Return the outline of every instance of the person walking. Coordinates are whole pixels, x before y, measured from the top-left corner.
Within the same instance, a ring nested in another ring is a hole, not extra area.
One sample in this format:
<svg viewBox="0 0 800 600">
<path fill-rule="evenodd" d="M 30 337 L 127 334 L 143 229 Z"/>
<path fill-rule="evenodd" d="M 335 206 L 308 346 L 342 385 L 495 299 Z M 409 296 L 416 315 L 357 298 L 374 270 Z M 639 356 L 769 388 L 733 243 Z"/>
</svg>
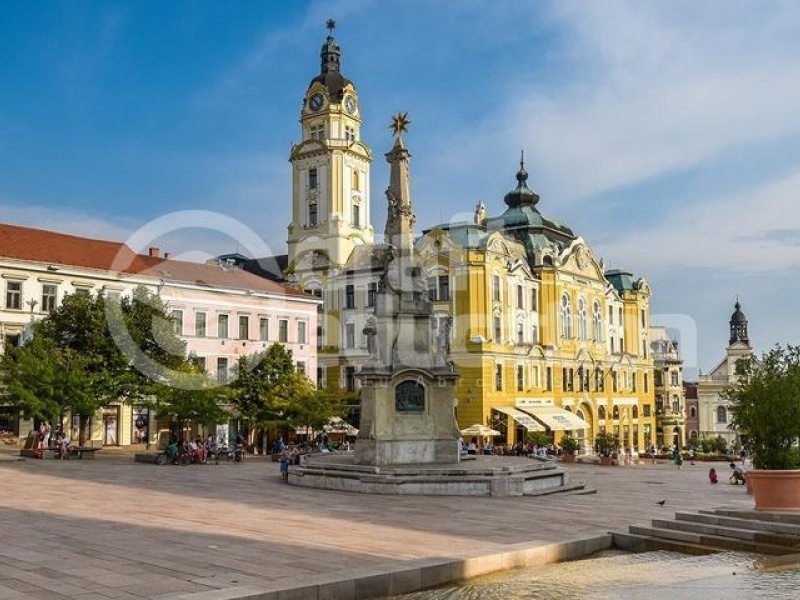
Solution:
<svg viewBox="0 0 800 600">
<path fill-rule="evenodd" d="M 678 446 L 676 445 L 673 453 L 674 463 L 679 470 L 681 470 L 683 462 L 682 454 Z"/>
</svg>

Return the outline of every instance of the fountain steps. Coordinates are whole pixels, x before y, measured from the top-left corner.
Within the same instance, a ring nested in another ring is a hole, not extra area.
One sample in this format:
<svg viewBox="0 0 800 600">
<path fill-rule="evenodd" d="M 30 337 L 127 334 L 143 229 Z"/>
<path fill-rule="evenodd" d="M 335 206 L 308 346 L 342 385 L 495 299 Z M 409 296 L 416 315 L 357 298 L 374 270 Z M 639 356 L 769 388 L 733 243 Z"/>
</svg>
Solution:
<svg viewBox="0 0 800 600">
<path fill-rule="evenodd" d="M 753 511 L 736 511 L 720 510 L 695 513 L 676 512 L 674 519 L 654 519 L 650 526 L 631 525 L 627 533 L 612 533 L 615 545 L 622 549 L 638 552 L 661 549 L 669 549 L 693 554 L 717 551 L 739 551 L 770 555 L 782 555 L 800 553 L 800 515 L 773 513 L 757 513 Z"/>
</svg>

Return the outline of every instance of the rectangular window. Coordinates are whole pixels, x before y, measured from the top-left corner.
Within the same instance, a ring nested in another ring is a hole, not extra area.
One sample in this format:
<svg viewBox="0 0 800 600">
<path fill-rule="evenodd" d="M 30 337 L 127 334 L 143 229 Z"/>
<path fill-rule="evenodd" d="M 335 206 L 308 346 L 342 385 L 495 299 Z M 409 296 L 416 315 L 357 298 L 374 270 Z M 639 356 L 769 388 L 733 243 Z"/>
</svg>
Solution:
<svg viewBox="0 0 800 600">
<path fill-rule="evenodd" d="M 195 336 L 200 337 L 206 337 L 206 313 L 199 312 L 195 314 Z"/>
<path fill-rule="evenodd" d="M 350 284 L 345 287 L 345 309 L 355 309 L 355 290 L 354 285 Z"/>
<path fill-rule="evenodd" d="M 6 281 L 6 308 L 11 309 L 21 309 L 22 307 L 21 295 L 22 287 L 22 282 L 16 281 Z"/>
<path fill-rule="evenodd" d="M 517 365 L 517 391 L 524 391 L 524 367 L 521 365 Z"/>
<path fill-rule="evenodd" d="M 346 348 L 351 349 L 355 347 L 355 326 L 352 322 L 345 325 L 345 338 Z"/>
<path fill-rule="evenodd" d="M 183 331 L 183 314 L 184 314 L 182 310 L 172 310 L 171 313 L 171 317 L 173 328 L 173 332 L 177 335 L 182 335 Z"/>
<path fill-rule="evenodd" d="M 501 294 L 500 285 L 501 287 L 500 278 L 498 275 L 494 275 L 492 279 L 492 300 L 498 303 L 501 299 Z"/>
<path fill-rule="evenodd" d="M 218 315 L 218 338 L 223 339 L 227 339 L 229 335 L 228 330 L 229 315 Z"/>
<path fill-rule="evenodd" d="M 552 367 L 547 366 L 545 371 L 546 375 L 546 391 L 553 391 L 553 382 Z"/>
<path fill-rule="evenodd" d="M 306 374 L 306 363 L 302 361 L 298 361 L 296 367 L 298 373 L 304 375 Z"/>
<path fill-rule="evenodd" d="M 360 227 L 360 207 L 358 204 L 354 204 L 352 208 L 352 225 L 355 227 Z"/>
<path fill-rule="evenodd" d="M 320 140 L 324 140 L 325 136 L 325 129 L 323 124 L 319 124 L 317 125 L 312 125 L 309 130 L 311 139 Z"/>
<path fill-rule="evenodd" d="M 539 366 L 531 366 L 531 383 L 532 387 L 539 388 L 541 384 L 540 379 L 540 371 Z"/>
<path fill-rule="evenodd" d="M 346 391 L 350 392 L 355 391 L 356 387 L 355 372 L 355 367 L 349 366 L 345 368 L 345 387 Z"/>
<path fill-rule="evenodd" d="M 538 292 L 537 288 L 532 290 L 531 299 L 531 311 L 538 311 Z"/>
<path fill-rule="evenodd" d="M 349 142 L 351 142 L 355 141 L 355 137 L 354 130 L 351 126 L 345 126 L 345 140 Z M 352 189 L 356 190 L 359 188 L 355 187 Z"/>
<path fill-rule="evenodd" d="M 438 300 L 443 301 L 450 301 L 449 279 L 449 275 L 440 275 L 438 278 Z"/>
<path fill-rule="evenodd" d="M 522 285 L 518 285 L 517 288 L 517 308 L 520 309 L 524 309 L 524 289 Z"/>
<path fill-rule="evenodd" d="M 259 341 L 267 341 L 269 338 L 269 319 L 267 318 L 263 317 L 259 319 Z"/>
<path fill-rule="evenodd" d="M 537 325 L 533 325 L 531 329 L 531 336 L 532 334 L 531 343 L 534 344 L 538 344 L 539 342 L 538 327 Z"/>
<path fill-rule="evenodd" d="M 228 358 L 224 357 L 219 357 L 217 360 L 217 381 L 220 383 L 227 383 L 228 377 Z"/>
<path fill-rule="evenodd" d="M 75 295 L 90 296 L 91 294 L 91 288 L 87 287 L 76 287 L 75 291 Z"/>
<path fill-rule="evenodd" d="M 316 168 L 311 168 L 308 172 L 308 189 L 318 189 L 318 173 Z"/>
<path fill-rule="evenodd" d="M 308 222 L 309 226 L 313 227 L 317 225 L 318 221 L 318 206 L 316 202 L 311 202 L 309 205 L 309 213 Z"/>
<path fill-rule="evenodd" d="M 298 321 L 297 344 L 307 344 L 307 323 L 304 321 Z"/>
<path fill-rule="evenodd" d="M 249 316 L 240 315 L 239 318 L 239 336 L 238 336 L 240 340 L 249 340 Z"/>
<path fill-rule="evenodd" d="M 522 344 L 524 343 L 524 327 L 523 323 L 519 322 L 517 326 L 517 343 L 521 345 Z"/>
<path fill-rule="evenodd" d="M 495 381 L 495 387 L 496 391 L 502 391 L 503 387 L 503 368 L 502 364 L 496 364 Z"/>
<path fill-rule="evenodd" d="M 494 338 L 495 343 L 502 343 L 502 326 L 501 319 L 498 315 L 493 318 Z"/>
<path fill-rule="evenodd" d="M 319 389 L 323 389 L 325 385 L 324 380 L 324 372 L 325 374 L 323 367 L 317 367 L 316 380 L 316 384 Z"/>
<path fill-rule="evenodd" d="M 622 307 L 619 307 L 618 310 L 618 324 L 622 325 L 623 323 L 623 311 Z"/>
<path fill-rule="evenodd" d="M 288 320 L 284 319 L 279 319 L 279 343 L 288 343 Z"/>
<path fill-rule="evenodd" d="M 201 369 L 203 373 L 205 373 L 207 368 L 207 360 L 205 356 L 195 356 L 194 359 L 196 365 Z"/>
<path fill-rule="evenodd" d="M 377 282 L 372 282 L 368 284 L 367 295 L 367 305 L 370 307 L 374 307 L 376 298 L 377 290 Z"/>
<path fill-rule="evenodd" d="M 679 384 L 679 374 L 677 371 L 673 370 L 670 374 L 671 380 L 671 385 L 674 386 L 678 386 Z"/>
<path fill-rule="evenodd" d="M 634 371 L 631 375 L 632 392 L 636 393 L 637 391 L 638 383 L 638 373 Z"/>
<path fill-rule="evenodd" d="M 645 393 L 649 392 L 649 377 L 647 373 L 645 373 L 644 376 L 644 391 Z"/>
<path fill-rule="evenodd" d="M 618 391 L 618 374 L 615 370 L 612 373 L 612 391 L 615 393 L 619 392 Z"/>
<path fill-rule="evenodd" d="M 608 314 L 609 324 L 612 325 L 614 324 L 613 311 L 613 309 L 610 305 L 608 308 Z"/>
<path fill-rule="evenodd" d="M 643 416 L 646 417 L 650 417 L 651 415 L 651 405 L 649 404 L 644 404 L 643 407 Z"/>
<path fill-rule="evenodd" d="M 595 372 L 595 385 L 596 391 L 600 392 L 604 392 L 605 384 L 605 377 L 602 369 L 598 368 Z"/>
<path fill-rule="evenodd" d="M 42 289 L 41 308 L 42 312 L 49 313 L 55 309 L 57 297 L 57 286 L 53 284 L 43 284 Z"/>
</svg>

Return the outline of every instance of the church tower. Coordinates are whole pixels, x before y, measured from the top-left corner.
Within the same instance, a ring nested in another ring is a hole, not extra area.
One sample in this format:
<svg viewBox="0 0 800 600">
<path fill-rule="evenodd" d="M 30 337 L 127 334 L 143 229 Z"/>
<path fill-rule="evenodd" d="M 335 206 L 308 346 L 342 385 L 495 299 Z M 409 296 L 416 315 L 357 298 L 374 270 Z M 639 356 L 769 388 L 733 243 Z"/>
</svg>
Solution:
<svg viewBox="0 0 800 600">
<path fill-rule="evenodd" d="M 311 81 L 306 91 L 300 116 L 301 142 L 292 146 L 289 160 L 292 166 L 293 211 L 288 231 L 288 259 L 287 276 L 303 288 L 318 288 L 328 268 L 340 268 L 346 263 L 356 245 L 373 244 L 374 234 L 370 218 L 370 176 L 371 150 L 360 141 L 361 114 L 355 85 L 341 72 L 340 49 L 333 36 L 334 20 L 328 20 L 329 34 L 321 49 L 321 71 Z"/>
</svg>

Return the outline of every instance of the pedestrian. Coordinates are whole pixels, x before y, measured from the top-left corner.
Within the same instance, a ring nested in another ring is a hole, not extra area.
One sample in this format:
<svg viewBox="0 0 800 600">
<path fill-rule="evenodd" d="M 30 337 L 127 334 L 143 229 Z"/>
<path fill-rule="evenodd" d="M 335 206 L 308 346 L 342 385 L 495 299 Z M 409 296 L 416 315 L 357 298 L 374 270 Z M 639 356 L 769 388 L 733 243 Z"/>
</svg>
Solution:
<svg viewBox="0 0 800 600">
<path fill-rule="evenodd" d="M 288 452 L 284 451 L 280 458 L 280 469 L 281 479 L 288 482 L 288 477 L 290 458 Z"/>
<path fill-rule="evenodd" d="M 695 456 L 696 454 L 694 448 L 691 448 L 690 451 L 690 463 L 691 465 L 695 465 Z"/>
<path fill-rule="evenodd" d="M 741 465 L 737 465 L 732 462 L 728 465 L 732 468 L 732 473 L 729 479 L 729 483 L 737 485 L 741 483 L 742 485 L 746 484 L 746 478 L 745 480 L 744 470 Z"/>
<path fill-rule="evenodd" d="M 717 484 L 718 482 L 718 477 L 715 468 L 711 468 L 709 471 L 708 478 L 709 476 L 709 482 L 712 484 Z"/>
<path fill-rule="evenodd" d="M 654 443 L 651 447 L 650 452 L 651 450 L 651 456 L 652 464 L 656 464 L 656 455 L 657 449 L 655 444 Z"/>
<path fill-rule="evenodd" d="M 680 450 L 676 444 L 673 455 L 674 457 L 674 463 L 679 470 L 681 470 L 683 462 L 682 454 Z"/>
</svg>

